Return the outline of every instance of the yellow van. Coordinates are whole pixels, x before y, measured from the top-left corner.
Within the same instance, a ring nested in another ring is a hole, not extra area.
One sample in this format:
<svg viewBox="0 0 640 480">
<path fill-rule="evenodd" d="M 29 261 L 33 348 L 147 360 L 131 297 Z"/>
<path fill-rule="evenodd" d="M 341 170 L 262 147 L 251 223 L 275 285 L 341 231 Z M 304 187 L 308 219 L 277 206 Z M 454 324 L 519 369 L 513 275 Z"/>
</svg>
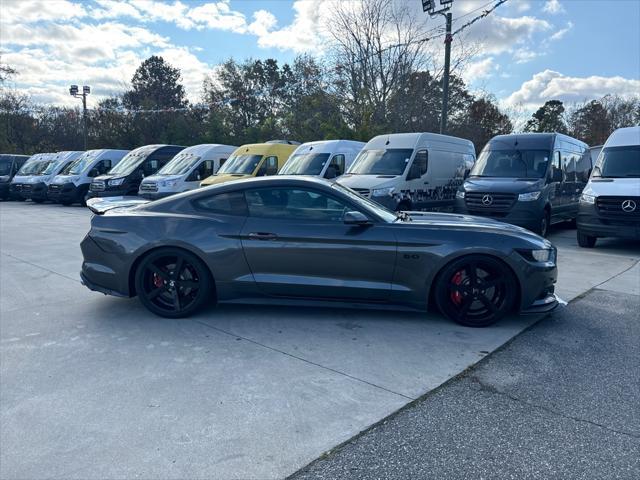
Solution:
<svg viewBox="0 0 640 480">
<path fill-rule="evenodd" d="M 296 149 L 300 144 L 296 142 L 275 140 L 264 143 L 243 145 L 235 150 L 219 169 L 217 173 L 203 180 L 199 186 L 207 186 L 244 178 L 277 174 L 289 157 Z"/>
</svg>

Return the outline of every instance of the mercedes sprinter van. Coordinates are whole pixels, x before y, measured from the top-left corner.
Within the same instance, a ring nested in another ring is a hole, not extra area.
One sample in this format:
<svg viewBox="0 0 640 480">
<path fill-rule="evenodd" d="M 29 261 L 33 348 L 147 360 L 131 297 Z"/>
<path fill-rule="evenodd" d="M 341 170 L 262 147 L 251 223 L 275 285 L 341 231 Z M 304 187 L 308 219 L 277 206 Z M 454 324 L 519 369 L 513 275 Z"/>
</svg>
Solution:
<svg viewBox="0 0 640 480">
<path fill-rule="evenodd" d="M 95 177 L 105 174 L 119 162 L 130 151 L 126 150 L 100 149 L 86 151 L 57 175 L 56 175 L 48 186 L 47 196 L 49 200 L 60 203 L 64 205 L 69 205 L 75 203 L 85 204 L 88 197 L 89 189 L 90 185 Z"/>
<path fill-rule="evenodd" d="M 456 194 L 456 212 L 487 217 L 524 227 L 545 237 L 550 224 L 576 220 L 580 195 L 588 180 L 591 170 L 591 153 L 586 143 L 559 133 L 527 133 L 496 136 L 489 141 L 480 154 L 469 176 Z"/>
<path fill-rule="evenodd" d="M 304 143 L 297 148 L 289 158 L 278 174 L 281 175 L 307 175 L 316 176 L 328 179 L 336 178 L 344 174 L 353 162 L 357 155 L 366 144 L 363 142 L 344 140 L 325 140 Z"/>
<path fill-rule="evenodd" d="M 138 195 L 146 199 L 153 200 L 194 189 L 199 187 L 201 181 L 216 173 L 226 160 L 238 147 L 219 144 L 202 144 L 186 148 L 180 152 L 154 175 L 145 178 L 141 183 Z"/>
<path fill-rule="evenodd" d="M 640 126 L 615 130 L 607 140 L 596 162 L 590 179 L 581 196 L 577 221 L 577 239 L 580 247 L 594 248 L 597 238 L 604 237 L 616 237 L 640 240 Z"/>
<path fill-rule="evenodd" d="M 344 175 L 337 180 L 340 184 L 350 188 L 360 194 L 396 211 L 427 210 L 452 210 L 456 191 L 462 183 L 466 174 L 473 166 L 475 159 L 475 149 L 471 141 L 455 137 L 430 133 L 401 133 L 376 136 L 368 142 Z"/>
<path fill-rule="evenodd" d="M 177 153 L 183 150 L 185 146 L 169 145 L 147 145 L 131 151 L 106 174 L 96 177 L 91 183 L 88 197 L 136 196 L 143 178 L 151 176 L 170 161 Z"/>
<path fill-rule="evenodd" d="M 301 144 L 301 143 L 284 140 L 275 140 L 264 143 L 244 145 L 236 149 L 216 174 L 212 175 L 201 182 L 201 186 L 205 186 L 217 184 L 242 178 L 271 175 L 276 175 L 296 148 Z"/>
</svg>

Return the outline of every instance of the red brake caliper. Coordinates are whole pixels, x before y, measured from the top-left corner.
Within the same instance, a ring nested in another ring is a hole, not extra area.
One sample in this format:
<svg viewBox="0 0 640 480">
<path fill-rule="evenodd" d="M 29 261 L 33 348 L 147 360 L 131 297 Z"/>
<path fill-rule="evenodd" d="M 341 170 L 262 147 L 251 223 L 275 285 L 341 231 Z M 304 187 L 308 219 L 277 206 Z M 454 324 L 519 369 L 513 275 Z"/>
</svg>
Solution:
<svg viewBox="0 0 640 480">
<path fill-rule="evenodd" d="M 458 305 L 462 304 L 463 296 L 459 290 L 453 290 L 450 295 L 451 299 L 454 304 Z M 463 276 L 463 271 L 459 271 L 454 274 L 451 280 L 453 284 L 458 285 L 462 284 Z"/>
<path fill-rule="evenodd" d="M 164 284 L 163 280 L 158 274 L 154 273 L 153 276 L 153 283 L 156 288 L 162 288 Z"/>
</svg>

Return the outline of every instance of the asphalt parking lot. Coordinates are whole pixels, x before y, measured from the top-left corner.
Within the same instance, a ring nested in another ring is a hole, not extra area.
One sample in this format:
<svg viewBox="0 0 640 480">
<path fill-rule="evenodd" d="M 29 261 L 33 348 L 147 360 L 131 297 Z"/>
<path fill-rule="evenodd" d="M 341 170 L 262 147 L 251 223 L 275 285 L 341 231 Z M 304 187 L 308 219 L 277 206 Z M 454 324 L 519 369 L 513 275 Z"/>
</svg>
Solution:
<svg viewBox="0 0 640 480">
<path fill-rule="evenodd" d="M 226 306 L 208 310 L 189 320 L 168 320 L 153 316 L 134 300 L 105 297 L 80 286 L 78 273 L 82 259 L 78 244 L 88 229 L 90 213 L 82 208 L 10 202 L 0 204 L 0 478 L 277 478 L 289 475 L 334 447 L 468 368 L 539 319 L 535 317 L 511 317 L 490 328 L 477 330 L 458 326 L 436 315 L 392 311 L 248 306 Z M 556 228 L 550 238 L 559 247 L 559 295 L 569 301 L 597 286 L 623 293 L 640 292 L 640 248 L 630 242 L 601 241 L 595 250 L 578 249 L 572 228 Z"/>
</svg>

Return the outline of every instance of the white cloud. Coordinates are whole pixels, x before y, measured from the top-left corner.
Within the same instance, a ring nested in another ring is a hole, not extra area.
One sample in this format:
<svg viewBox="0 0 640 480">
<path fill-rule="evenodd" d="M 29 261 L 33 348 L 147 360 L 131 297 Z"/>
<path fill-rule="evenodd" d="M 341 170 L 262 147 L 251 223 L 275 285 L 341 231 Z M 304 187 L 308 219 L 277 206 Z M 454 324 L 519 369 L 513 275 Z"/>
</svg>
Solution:
<svg viewBox="0 0 640 480">
<path fill-rule="evenodd" d="M 199 28 L 208 27 L 206 28 L 228 31 L 232 31 L 238 33 L 244 33 L 247 26 L 245 16 L 239 12 L 231 10 L 228 0 L 211 3 L 207 3 L 189 10 L 186 15 L 191 23 Z"/>
<path fill-rule="evenodd" d="M 602 97 L 608 94 L 616 94 L 624 96 L 636 95 L 640 90 L 640 80 L 628 79 L 619 76 L 609 77 L 596 76 L 582 77 L 570 77 L 551 70 L 546 70 L 536 74 L 529 80 L 524 82 L 520 88 L 503 101 L 506 106 L 522 105 L 526 108 L 534 108 L 551 99 L 556 99 L 566 102 L 578 102 Z"/>
<path fill-rule="evenodd" d="M 561 40 L 573 27 L 574 26 L 573 22 L 569 21 L 566 26 L 565 28 L 559 30 L 552 35 L 551 34 L 550 40 L 555 41 Z"/>
<path fill-rule="evenodd" d="M 513 58 L 517 64 L 522 64 L 527 63 L 543 55 L 543 53 L 538 52 L 531 50 L 527 48 L 517 49 L 513 54 Z"/>
<path fill-rule="evenodd" d="M 543 8 L 543 11 L 547 13 L 553 14 L 557 14 L 565 12 L 564 8 L 562 5 L 559 0 L 547 0 Z"/>
<path fill-rule="evenodd" d="M 490 77 L 497 70 L 497 66 L 494 61 L 494 57 L 487 57 L 487 58 L 468 64 L 463 75 L 463 77 L 466 83 L 470 84 L 478 80 Z"/>
</svg>

